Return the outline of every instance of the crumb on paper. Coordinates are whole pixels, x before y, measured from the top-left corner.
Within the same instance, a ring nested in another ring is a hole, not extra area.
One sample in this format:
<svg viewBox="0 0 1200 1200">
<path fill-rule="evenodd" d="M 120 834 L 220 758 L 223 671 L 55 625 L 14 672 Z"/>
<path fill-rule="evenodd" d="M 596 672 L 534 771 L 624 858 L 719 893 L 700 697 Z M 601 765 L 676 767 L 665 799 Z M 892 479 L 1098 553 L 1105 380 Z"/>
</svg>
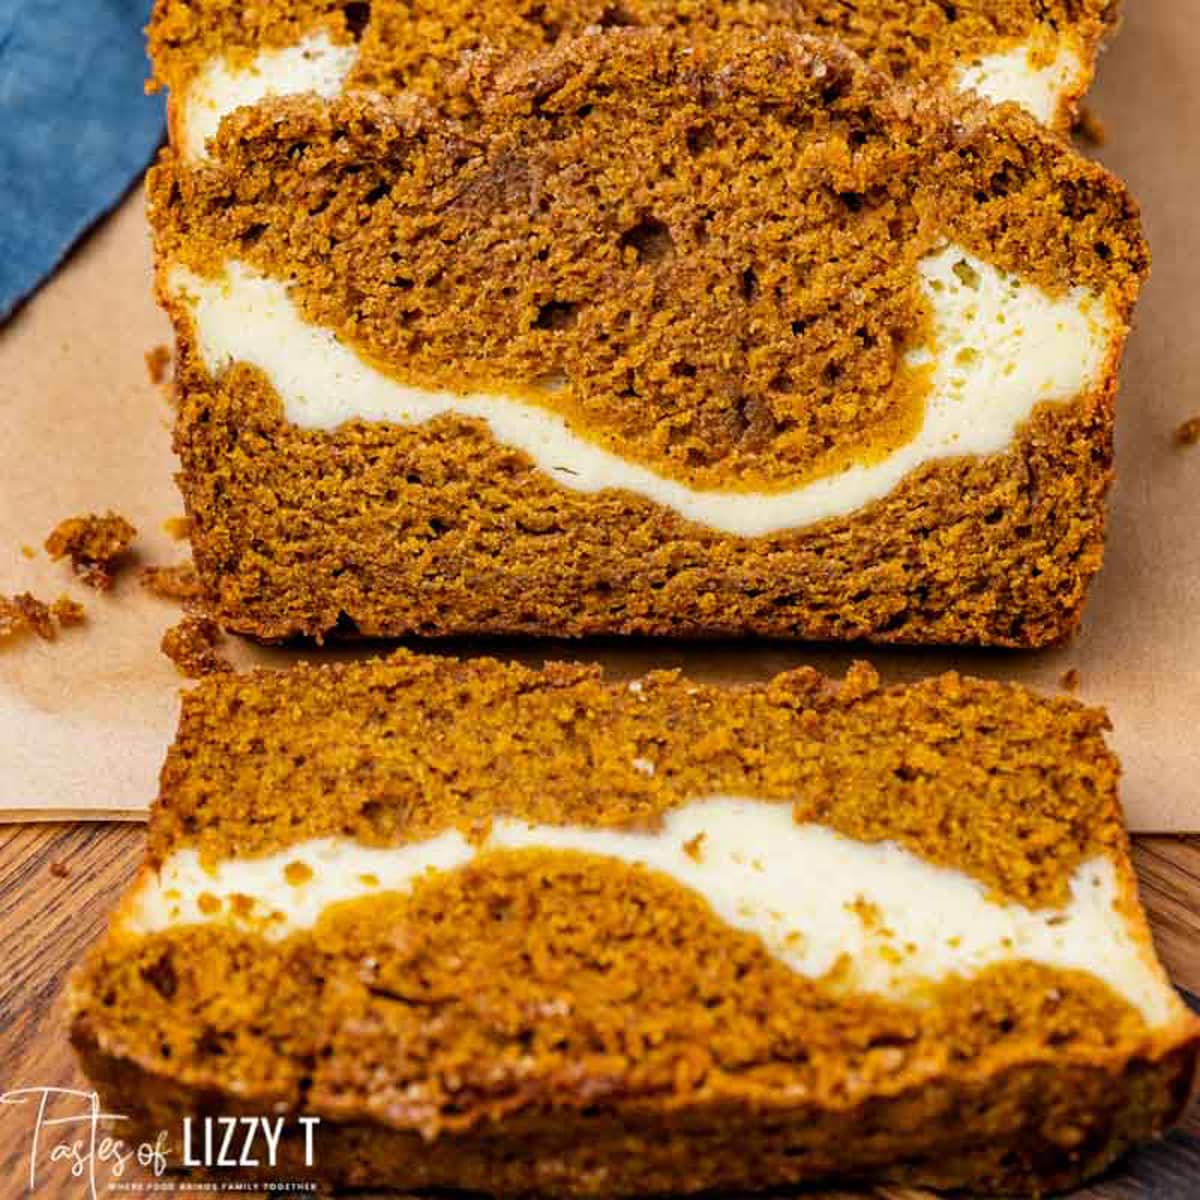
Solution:
<svg viewBox="0 0 1200 1200">
<path fill-rule="evenodd" d="M 65 628 L 77 626 L 83 624 L 86 619 L 86 610 L 81 603 L 64 594 L 59 596 L 50 607 L 50 613 L 60 627 Z"/>
<path fill-rule="evenodd" d="M 0 641 L 26 633 L 31 633 L 45 641 L 55 641 L 59 628 L 81 624 L 85 618 L 83 606 L 66 596 L 60 596 L 51 606 L 27 592 L 11 597 L 0 595 Z"/>
<path fill-rule="evenodd" d="M 145 361 L 150 381 L 153 385 L 162 385 L 167 378 L 172 359 L 171 350 L 164 344 L 158 344 L 145 353 Z"/>
<path fill-rule="evenodd" d="M 50 606 L 26 592 L 14 597 L 14 604 L 24 617 L 30 630 L 43 640 L 52 641 L 57 636 Z"/>
<path fill-rule="evenodd" d="M 1087 147 L 1096 148 L 1104 146 L 1107 141 L 1107 131 L 1104 123 L 1092 108 L 1085 104 L 1080 107 L 1072 132 L 1077 139 Z"/>
<path fill-rule="evenodd" d="M 55 861 L 50 864 L 50 873 L 55 877 L 61 879 L 67 878 L 70 873 L 69 867 L 65 862 L 59 861 Z"/>
<path fill-rule="evenodd" d="M 219 628 L 211 618 L 199 616 L 188 616 L 165 632 L 161 644 L 162 652 L 175 663 L 178 670 L 186 677 L 196 679 L 215 673 L 232 671 L 231 665 L 218 654 L 216 647 L 222 638 Z"/>
<path fill-rule="evenodd" d="M 701 831 L 684 843 L 683 848 L 685 854 L 695 862 L 699 864 L 702 860 L 704 844 L 707 836 L 705 832 Z"/>
<path fill-rule="evenodd" d="M 26 592 L 13 597 L 0 596 L 0 638 L 5 639 L 31 631 L 44 640 L 53 640 L 55 632 L 49 606 Z"/>
<path fill-rule="evenodd" d="M 163 521 L 162 530 L 176 541 L 188 540 L 191 534 L 191 519 L 186 516 L 174 516 Z"/>
<path fill-rule="evenodd" d="M 127 551 L 137 532 L 134 526 L 124 518 L 110 511 L 103 516 L 92 514 L 67 519 L 59 523 L 45 541 L 45 549 L 53 560 L 69 559 L 75 572 L 86 585 L 102 590 L 113 587 L 115 562 Z"/>
<path fill-rule="evenodd" d="M 160 567 L 151 566 L 143 569 L 140 575 L 140 582 L 145 589 L 157 597 L 186 604 L 200 601 L 204 595 L 204 590 L 194 566 L 190 562 Z"/>
<path fill-rule="evenodd" d="M 1200 415 L 1185 421 L 1176 429 L 1174 439 L 1177 446 L 1184 447 L 1190 447 L 1200 444 Z"/>
<path fill-rule="evenodd" d="M 33 559 L 36 555 L 36 550 L 31 546 L 27 544 L 23 544 L 21 547 L 21 554 L 27 559 Z"/>
<path fill-rule="evenodd" d="M 1062 688 L 1072 692 L 1077 691 L 1081 682 L 1081 675 L 1077 668 L 1070 668 L 1062 674 L 1059 681 Z"/>
</svg>

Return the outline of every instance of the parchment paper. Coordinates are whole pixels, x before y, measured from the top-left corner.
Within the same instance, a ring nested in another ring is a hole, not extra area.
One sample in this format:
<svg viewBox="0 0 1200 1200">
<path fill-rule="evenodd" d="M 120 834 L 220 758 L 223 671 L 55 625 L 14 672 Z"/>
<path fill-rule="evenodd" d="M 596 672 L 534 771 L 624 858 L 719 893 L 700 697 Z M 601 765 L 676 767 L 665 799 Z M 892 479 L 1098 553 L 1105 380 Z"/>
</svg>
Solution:
<svg viewBox="0 0 1200 1200">
<path fill-rule="evenodd" d="M 1107 565 L 1093 591 L 1085 630 L 1074 646 L 1050 653 L 908 652 L 766 644 L 689 645 L 640 642 L 434 644 L 436 652 L 513 654 L 531 663 L 554 657 L 596 658 L 621 677 L 655 666 L 680 665 L 698 678 L 759 679 L 803 661 L 839 674 L 854 657 L 868 658 L 891 680 L 953 668 L 1057 691 L 1068 668 L 1079 670 L 1081 699 L 1108 707 L 1126 774 L 1123 795 L 1135 831 L 1200 831 L 1200 450 L 1175 447 L 1174 429 L 1200 412 L 1200 304 L 1192 283 L 1200 264 L 1200 71 L 1200 33 L 1191 4 L 1173 0 L 1142 0 L 1127 6 L 1126 28 L 1104 60 L 1092 106 L 1109 130 L 1099 157 L 1127 179 L 1142 202 L 1156 262 L 1126 362 L 1118 436 L 1119 469 Z M 172 483 L 168 403 L 149 380 L 143 355 L 169 333 L 150 296 L 150 259 L 140 195 L 135 194 L 72 258 L 57 278 L 0 333 L 0 592 L 30 591 L 48 601 L 65 590 L 86 603 L 89 623 L 46 645 L 28 637 L 0 651 L 0 819 L 144 816 L 176 717 L 180 679 L 158 648 L 161 632 L 180 615 L 177 606 L 144 593 L 131 569 L 107 596 L 77 585 L 65 565 L 49 563 L 39 546 L 62 517 L 112 507 L 137 524 L 140 562 L 161 564 L 181 560 L 188 548 L 163 532 L 162 521 L 182 511 Z M 269 651 L 240 642 L 226 646 L 238 665 L 276 664 L 331 651 Z M 32 560 L 20 551 L 25 544 L 39 548 Z"/>
</svg>

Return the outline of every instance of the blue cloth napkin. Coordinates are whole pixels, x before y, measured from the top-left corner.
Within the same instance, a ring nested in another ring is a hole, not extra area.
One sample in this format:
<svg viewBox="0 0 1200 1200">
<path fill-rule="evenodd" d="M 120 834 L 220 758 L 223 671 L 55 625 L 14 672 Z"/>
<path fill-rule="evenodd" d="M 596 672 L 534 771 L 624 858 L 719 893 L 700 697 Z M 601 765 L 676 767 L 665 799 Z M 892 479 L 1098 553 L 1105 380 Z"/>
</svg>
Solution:
<svg viewBox="0 0 1200 1200">
<path fill-rule="evenodd" d="M 142 88 L 148 72 L 142 32 L 153 0 L 0 0 L 0 322 L 55 269 L 75 241 L 119 201 L 144 169 L 164 134 L 162 97 L 145 95 Z"/>
</svg>

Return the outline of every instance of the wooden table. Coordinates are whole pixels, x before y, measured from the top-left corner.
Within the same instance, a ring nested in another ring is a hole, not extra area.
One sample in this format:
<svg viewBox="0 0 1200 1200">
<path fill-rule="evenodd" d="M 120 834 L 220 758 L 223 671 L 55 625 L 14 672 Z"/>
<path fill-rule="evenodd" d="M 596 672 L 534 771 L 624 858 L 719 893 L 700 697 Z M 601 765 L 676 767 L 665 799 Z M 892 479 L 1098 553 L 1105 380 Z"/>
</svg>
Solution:
<svg viewBox="0 0 1200 1200">
<path fill-rule="evenodd" d="M 66 1039 L 61 995 L 68 971 L 102 930 L 109 910 L 135 870 L 143 847 L 141 826 L 73 824 L 0 826 L 0 944 L 3 948 L 3 976 L 0 980 L 0 1093 L 21 1086 L 86 1087 Z M 1136 856 L 1145 901 L 1153 919 L 1158 946 L 1175 979 L 1194 1004 L 1200 995 L 1200 838 L 1138 838 Z M 1200 1195 L 1200 1104 L 1195 1104 L 1183 1126 L 1160 1144 L 1137 1153 L 1104 1181 L 1076 1195 L 1076 1200 L 1196 1200 Z M 11 1200 L 27 1194 L 28 1119 L 18 1110 L 0 1108 L 0 1200 Z M 56 1176 L 44 1171 L 34 1194 L 52 1200 L 88 1197 L 86 1182 L 69 1178 L 63 1168 Z M 880 1189 L 875 1195 L 893 1200 L 918 1200 L 921 1194 L 908 1189 Z"/>
</svg>

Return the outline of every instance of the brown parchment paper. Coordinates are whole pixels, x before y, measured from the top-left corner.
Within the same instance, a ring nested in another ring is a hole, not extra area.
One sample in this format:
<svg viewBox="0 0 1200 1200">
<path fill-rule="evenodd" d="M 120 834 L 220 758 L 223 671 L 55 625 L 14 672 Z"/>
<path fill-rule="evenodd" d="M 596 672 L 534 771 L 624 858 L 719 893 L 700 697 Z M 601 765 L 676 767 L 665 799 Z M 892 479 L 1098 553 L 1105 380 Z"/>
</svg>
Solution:
<svg viewBox="0 0 1200 1200">
<path fill-rule="evenodd" d="M 640 642 L 434 644 L 435 652 L 512 654 L 532 663 L 551 657 L 598 658 L 618 677 L 676 664 L 704 679 L 758 679 L 803 662 L 840 674 L 854 657 L 868 658 L 891 680 L 952 668 L 1058 691 L 1068 668 L 1080 672 L 1082 699 L 1108 707 L 1114 723 L 1113 743 L 1125 765 L 1124 797 L 1132 827 L 1139 831 L 1200 831 L 1200 450 L 1175 447 L 1173 432 L 1187 418 L 1200 415 L 1200 303 L 1192 283 L 1200 264 L 1200 34 L 1192 4 L 1179 0 L 1141 0 L 1128 5 L 1125 29 L 1106 56 L 1091 104 L 1110 134 L 1098 156 L 1127 179 L 1142 202 L 1156 262 L 1127 358 L 1120 407 L 1117 485 L 1106 569 L 1093 590 L 1085 631 L 1071 648 L 1042 654 L 889 651 L 768 644 L 701 645 Z M 113 507 L 139 526 L 138 562 L 164 564 L 186 558 L 187 547 L 166 535 L 161 523 L 182 510 L 172 484 L 168 401 L 149 381 L 143 354 L 170 336 L 150 297 L 150 254 L 137 193 L 82 246 L 59 274 L 0 334 L 0 592 L 30 591 L 48 601 L 66 590 L 88 606 L 88 624 L 47 645 L 29 637 L 0 650 L 0 819 L 141 816 L 155 792 L 158 767 L 176 720 L 180 679 L 157 645 L 180 610 L 140 589 L 135 564 L 105 596 L 74 583 L 66 565 L 50 563 L 40 548 L 45 535 L 62 516 Z M 369 651 L 269 650 L 230 640 L 226 648 L 239 667 Z"/>
</svg>

